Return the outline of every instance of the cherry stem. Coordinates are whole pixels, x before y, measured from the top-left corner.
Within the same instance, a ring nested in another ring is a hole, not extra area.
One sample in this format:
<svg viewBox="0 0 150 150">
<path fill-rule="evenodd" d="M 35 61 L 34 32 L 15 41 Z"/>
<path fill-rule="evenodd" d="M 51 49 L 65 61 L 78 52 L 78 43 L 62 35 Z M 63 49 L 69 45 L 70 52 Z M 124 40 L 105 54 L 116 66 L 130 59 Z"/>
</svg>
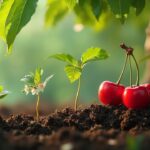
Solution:
<svg viewBox="0 0 150 150">
<path fill-rule="evenodd" d="M 132 56 L 134 60 L 136 65 L 137 75 L 136 85 L 139 86 L 139 69 L 138 64 L 134 55 L 132 53 Z"/>
<path fill-rule="evenodd" d="M 39 120 L 39 106 L 40 98 L 40 94 L 38 94 L 37 97 L 36 110 L 36 117 L 38 123 Z"/>
<path fill-rule="evenodd" d="M 77 105 L 79 95 L 80 87 L 80 79 L 81 81 L 80 77 L 78 81 L 77 93 L 76 94 L 74 107 L 75 111 L 77 111 L 77 109 L 78 103 Z"/>
<path fill-rule="evenodd" d="M 116 84 L 118 84 L 119 85 L 123 75 L 127 64 L 128 56 L 127 54 L 125 60 L 125 61 L 122 71 Z"/>
<path fill-rule="evenodd" d="M 129 60 L 130 72 L 130 85 L 132 88 L 132 82 L 133 84 L 132 79 L 132 72 L 131 59 L 129 54 Z"/>
</svg>

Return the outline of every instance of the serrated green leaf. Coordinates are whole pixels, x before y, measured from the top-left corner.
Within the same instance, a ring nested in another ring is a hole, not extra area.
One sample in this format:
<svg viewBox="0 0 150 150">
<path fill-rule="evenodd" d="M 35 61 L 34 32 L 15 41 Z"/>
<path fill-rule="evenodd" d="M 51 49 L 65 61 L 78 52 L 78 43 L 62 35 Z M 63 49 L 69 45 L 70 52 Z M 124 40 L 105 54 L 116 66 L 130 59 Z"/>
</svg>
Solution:
<svg viewBox="0 0 150 150">
<path fill-rule="evenodd" d="M 43 73 L 43 70 L 41 68 L 37 68 L 34 75 L 34 81 L 35 85 L 39 85 L 37 84 L 41 83 L 41 77 Z"/>
<path fill-rule="evenodd" d="M 6 42 L 5 26 L 6 21 L 10 10 L 14 1 L 15 0 L 3 0 L 3 2 L 1 2 L 0 9 L 0 37 Z"/>
<path fill-rule="evenodd" d="M 136 15 L 139 15 L 141 13 L 145 6 L 145 0 L 131 0 L 132 5 L 136 10 Z"/>
<path fill-rule="evenodd" d="M 91 2 L 92 10 L 97 20 L 98 20 L 102 12 L 103 8 L 104 0 L 92 0 Z"/>
<path fill-rule="evenodd" d="M 81 59 L 82 63 L 84 64 L 90 61 L 95 61 L 103 59 L 106 59 L 108 56 L 107 52 L 105 50 L 98 48 L 89 48 L 89 50 L 88 48 L 86 52 L 82 54 Z"/>
<path fill-rule="evenodd" d="M 110 6 L 113 13 L 115 14 L 116 18 L 120 19 L 121 23 L 124 23 L 125 19 L 126 19 L 129 12 L 129 10 L 131 2 L 130 0 L 108 0 L 108 2 Z"/>
<path fill-rule="evenodd" d="M 9 12 L 9 14 L 6 21 L 5 26 L 6 41 L 8 46 L 8 52 L 10 53 L 12 49 L 12 46 L 17 35 L 20 31 L 30 20 L 35 11 L 37 5 L 37 1 L 39 0 L 15 0 Z M 7 9 L 7 8 L 8 7 L 4 8 Z"/>
<path fill-rule="evenodd" d="M 78 62 L 75 58 L 68 54 L 54 54 L 56 55 L 52 55 L 48 58 L 54 58 L 61 61 L 65 62 L 74 66 L 78 66 Z"/>
<path fill-rule="evenodd" d="M 78 1 L 79 0 L 65 0 L 66 4 L 67 4 L 68 8 L 73 9 L 74 8 Z"/>
<path fill-rule="evenodd" d="M 67 65 L 66 67 L 65 65 L 65 71 L 67 76 L 71 83 L 72 83 L 79 79 L 81 75 L 82 70 L 79 68 L 71 65 Z"/>
<path fill-rule="evenodd" d="M 47 0 L 47 9 L 45 15 L 45 25 L 46 27 L 50 26 L 54 26 L 55 25 L 67 14 L 68 10 L 68 8 L 65 2 L 63 1 L 65 0 Z"/>
<path fill-rule="evenodd" d="M 4 90 L 0 92 L 0 99 L 1 99 L 8 95 L 9 92 L 5 90 Z"/>
</svg>

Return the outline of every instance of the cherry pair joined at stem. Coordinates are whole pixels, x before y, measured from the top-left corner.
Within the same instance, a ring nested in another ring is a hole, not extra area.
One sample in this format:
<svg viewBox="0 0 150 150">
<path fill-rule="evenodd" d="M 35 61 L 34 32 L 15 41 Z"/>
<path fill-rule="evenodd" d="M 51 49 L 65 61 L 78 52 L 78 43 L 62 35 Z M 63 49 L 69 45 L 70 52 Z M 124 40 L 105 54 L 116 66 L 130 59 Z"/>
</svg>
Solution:
<svg viewBox="0 0 150 150">
<path fill-rule="evenodd" d="M 120 76 L 117 82 L 118 83 L 114 83 L 109 81 L 105 81 L 101 84 L 99 89 L 98 96 L 101 102 L 106 105 L 118 105 L 123 103 L 127 108 L 138 109 L 144 108 L 150 105 L 150 84 L 139 85 L 139 70 L 138 65 L 136 59 L 133 54 L 133 48 L 129 47 L 128 48 L 125 44 L 121 44 L 120 47 L 126 51 L 126 57 L 124 65 Z M 123 76 L 126 66 L 128 60 L 129 58 L 130 72 L 130 87 L 126 87 L 126 89 L 122 84 L 121 86 L 120 82 Z M 132 78 L 132 72 L 131 59 L 132 57 L 136 65 L 137 75 L 136 85 L 134 86 L 133 87 Z"/>
</svg>

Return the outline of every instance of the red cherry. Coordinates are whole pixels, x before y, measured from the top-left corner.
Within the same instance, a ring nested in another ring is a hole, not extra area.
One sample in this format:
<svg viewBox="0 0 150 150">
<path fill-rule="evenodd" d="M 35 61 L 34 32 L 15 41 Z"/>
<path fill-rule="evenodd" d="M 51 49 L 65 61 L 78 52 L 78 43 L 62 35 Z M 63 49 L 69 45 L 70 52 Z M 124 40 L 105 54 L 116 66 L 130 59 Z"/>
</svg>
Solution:
<svg viewBox="0 0 150 150">
<path fill-rule="evenodd" d="M 147 89 L 143 86 L 137 86 L 133 87 L 129 87 L 125 88 L 123 95 L 123 101 L 124 105 L 128 108 L 135 109 L 139 109 L 146 108 L 149 104 L 150 106 L 150 100 L 149 95 Z"/>
<path fill-rule="evenodd" d="M 140 85 L 146 87 L 146 88 L 148 92 L 150 97 L 150 84 L 148 83 L 146 84 Z"/>
<path fill-rule="evenodd" d="M 99 100 L 105 105 L 118 105 L 122 103 L 122 95 L 124 91 L 125 87 L 122 85 L 117 84 L 109 81 L 106 81 L 102 82 L 99 88 L 98 95 Z"/>
</svg>

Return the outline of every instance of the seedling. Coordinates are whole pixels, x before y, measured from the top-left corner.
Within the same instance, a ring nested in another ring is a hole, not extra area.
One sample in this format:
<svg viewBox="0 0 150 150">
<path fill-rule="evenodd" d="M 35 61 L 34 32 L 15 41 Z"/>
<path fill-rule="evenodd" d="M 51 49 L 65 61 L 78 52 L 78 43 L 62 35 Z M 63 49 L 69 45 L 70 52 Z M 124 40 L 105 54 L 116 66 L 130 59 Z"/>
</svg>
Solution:
<svg viewBox="0 0 150 150">
<path fill-rule="evenodd" d="M 40 97 L 40 93 L 43 92 L 48 82 L 53 76 L 53 75 L 48 76 L 45 80 L 46 81 L 42 82 L 43 69 L 39 68 L 37 68 L 35 72 L 36 73 L 32 73 L 32 72 L 27 75 L 24 76 L 21 80 L 21 81 L 25 82 L 25 85 L 23 91 L 27 96 L 30 92 L 32 95 L 36 95 L 37 96 L 36 111 L 36 117 L 38 122 L 39 120 L 39 107 Z"/>
<path fill-rule="evenodd" d="M 0 99 L 1 99 L 8 95 L 9 92 L 6 90 L 4 90 L 3 86 L 0 86 Z"/>
<path fill-rule="evenodd" d="M 73 83 L 78 80 L 78 84 L 77 91 L 74 103 L 74 107 L 75 111 L 77 110 L 78 100 L 80 88 L 81 77 L 83 69 L 86 65 L 88 63 L 92 61 L 96 61 L 104 59 L 106 59 L 108 56 L 107 52 L 105 50 L 98 48 L 91 48 L 87 49 L 87 51 L 83 53 L 80 59 L 80 60 L 75 59 L 74 57 L 68 54 L 56 54 L 49 57 L 50 58 L 54 58 L 67 63 L 64 70 L 65 70 L 67 76 L 71 83 Z"/>
</svg>

